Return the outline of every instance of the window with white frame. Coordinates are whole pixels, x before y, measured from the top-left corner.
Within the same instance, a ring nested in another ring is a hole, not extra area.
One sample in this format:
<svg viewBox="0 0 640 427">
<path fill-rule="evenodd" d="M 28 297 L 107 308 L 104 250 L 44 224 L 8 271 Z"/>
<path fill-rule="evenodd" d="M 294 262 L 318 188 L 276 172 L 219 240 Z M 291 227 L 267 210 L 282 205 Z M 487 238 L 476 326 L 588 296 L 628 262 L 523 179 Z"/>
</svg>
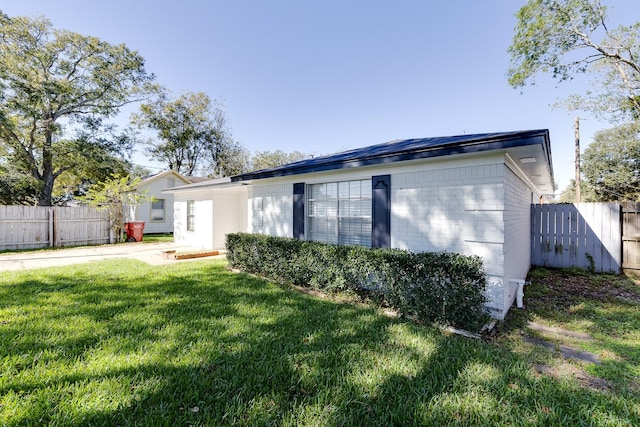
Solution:
<svg viewBox="0 0 640 427">
<path fill-rule="evenodd" d="M 193 200 L 188 200 L 187 203 L 187 231 L 195 231 L 195 201 Z"/>
<path fill-rule="evenodd" d="M 151 203 L 151 221 L 161 222 L 165 220 L 165 199 L 154 199 Z"/>
<path fill-rule="evenodd" d="M 316 184 L 310 184 L 307 188 L 307 214 L 308 236 L 309 240 L 343 244 L 355 244 L 370 247 L 372 222 L 371 210 L 372 206 L 371 180 L 358 180 Z"/>
</svg>

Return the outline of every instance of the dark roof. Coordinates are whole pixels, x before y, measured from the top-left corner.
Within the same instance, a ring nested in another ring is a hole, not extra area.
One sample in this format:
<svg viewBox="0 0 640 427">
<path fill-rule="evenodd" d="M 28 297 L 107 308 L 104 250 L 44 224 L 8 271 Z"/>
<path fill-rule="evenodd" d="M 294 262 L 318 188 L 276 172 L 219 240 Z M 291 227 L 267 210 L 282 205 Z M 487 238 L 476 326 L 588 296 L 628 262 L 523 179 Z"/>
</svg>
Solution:
<svg viewBox="0 0 640 427">
<path fill-rule="evenodd" d="M 242 174 L 232 177 L 231 181 L 239 181 L 296 175 L 300 174 L 375 165 L 456 154 L 469 153 L 534 145 L 540 145 L 542 159 L 547 165 L 552 178 L 550 143 L 548 130 L 530 130 L 522 131 L 478 134 L 398 140 L 295 162 L 280 166 Z"/>
</svg>

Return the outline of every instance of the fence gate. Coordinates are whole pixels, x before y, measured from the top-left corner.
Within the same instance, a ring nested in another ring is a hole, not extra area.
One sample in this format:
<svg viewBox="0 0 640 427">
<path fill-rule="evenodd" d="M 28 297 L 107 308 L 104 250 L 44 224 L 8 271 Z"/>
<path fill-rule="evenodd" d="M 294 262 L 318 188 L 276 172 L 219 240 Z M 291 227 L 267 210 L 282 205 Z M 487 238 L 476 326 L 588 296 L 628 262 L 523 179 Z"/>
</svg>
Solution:
<svg viewBox="0 0 640 427">
<path fill-rule="evenodd" d="M 622 202 L 622 267 L 625 269 L 636 270 L 640 270 L 640 203 L 628 202 Z"/>
<path fill-rule="evenodd" d="M 532 205 L 531 264 L 539 266 L 561 268 L 577 267 L 599 272 L 620 273 L 622 264 L 621 231 L 621 205 L 616 203 L 580 203 L 578 204 L 560 204 Z"/>
</svg>

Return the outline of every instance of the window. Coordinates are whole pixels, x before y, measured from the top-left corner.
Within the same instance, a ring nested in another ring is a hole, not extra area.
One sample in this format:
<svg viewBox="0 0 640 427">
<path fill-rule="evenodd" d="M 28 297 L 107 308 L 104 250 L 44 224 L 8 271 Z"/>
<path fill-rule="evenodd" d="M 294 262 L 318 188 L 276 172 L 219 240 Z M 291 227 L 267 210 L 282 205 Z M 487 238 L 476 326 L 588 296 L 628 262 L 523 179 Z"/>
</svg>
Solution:
<svg viewBox="0 0 640 427">
<path fill-rule="evenodd" d="M 195 201 L 193 200 L 188 200 L 187 203 L 187 231 L 194 231 L 195 229 Z"/>
<path fill-rule="evenodd" d="M 151 221 L 165 221 L 165 199 L 156 199 L 151 202 Z"/>
<path fill-rule="evenodd" d="M 331 243 L 363 245 L 364 246 L 371 247 L 371 205 L 371 180 L 360 180 L 308 185 L 307 214 L 310 240 L 322 241 Z"/>
</svg>

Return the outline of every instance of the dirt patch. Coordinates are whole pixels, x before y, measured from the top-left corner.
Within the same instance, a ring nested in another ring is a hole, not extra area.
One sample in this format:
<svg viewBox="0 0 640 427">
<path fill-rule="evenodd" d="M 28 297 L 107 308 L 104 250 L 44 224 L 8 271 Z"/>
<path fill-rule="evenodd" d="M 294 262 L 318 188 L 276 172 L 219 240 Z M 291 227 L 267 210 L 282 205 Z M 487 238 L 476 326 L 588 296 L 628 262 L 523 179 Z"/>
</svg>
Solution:
<svg viewBox="0 0 640 427">
<path fill-rule="evenodd" d="M 640 305 L 640 280 L 634 276 L 622 276 L 589 274 L 570 270 L 547 270 L 547 274 L 532 278 L 550 292 L 535 296 L 541 300 L 552 299 L 554 303 L 562 307 L 566 307 L 577 304 L 583 301 L 592 299 L 601 300 L 621 300 L 634 302 Z M 533 275 L 544 270 L 534 270 Z"/>
<path fill-rule="evenodd" d="M 590 375 L 579 367 L 573 364 L 565 362 L 559 362 L 552 367 L 552 366 L 538 364 L 532 367 L 538 376 L 543 375 L 547 375 L 557 379 L 568 378 L 573 378 L 579 382 L 583 386 L 594 390 L 605 391 L 610 391 L 614 388 L 613 384 L 609 381 Z"/>
</svg>

